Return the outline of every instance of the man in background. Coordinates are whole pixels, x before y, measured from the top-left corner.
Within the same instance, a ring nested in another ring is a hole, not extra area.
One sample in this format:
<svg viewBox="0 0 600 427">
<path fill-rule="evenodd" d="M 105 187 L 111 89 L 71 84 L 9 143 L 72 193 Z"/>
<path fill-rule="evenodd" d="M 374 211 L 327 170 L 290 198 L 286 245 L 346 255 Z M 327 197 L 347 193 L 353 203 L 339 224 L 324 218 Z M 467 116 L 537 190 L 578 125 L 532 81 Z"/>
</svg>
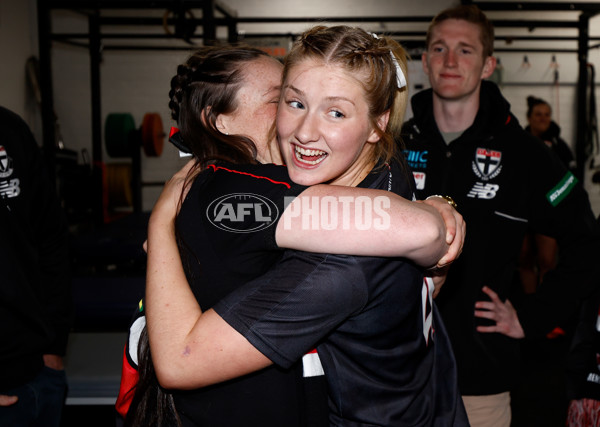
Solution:
<svg viewBox="0 0 600 427">
<path fill-rule="evenodd" d="M 66 379 L 63 362 L 72 316 L 72 304 L 68 248 L 68 228 L 54 186 L 46 169 L 40 151 L 28 126 L 19 116 L 0 106 L 0 343 L 0 426 L 59 426 L 66 390 Z"/>
<path fill-rule="evenodd" d="M 559 334 L 576 311 L 578 299 L 589 295 L 597 285 L 595 266 L 600 258 L 600 233 L 584 190 L 577 180 L 543 144 L 522 129 L 496 85 L 484 80 L 493 73 L 496 63 L 493 53 L 494 30 L 487 18 L 475 5 L 447 9 L 434 17 L 427 34 L 427 49 L 422 58 L 423 67 L 432 87 L 412 97 L 413 118 L 404 125 L 403 141 L 406 145 L 406 156 L 415 176 L 419 200 L 434 194 L 450 195 L 455 201 L 469 228 L 462 255 L 450 268 L 447 280 L 436 301 L 446 324 L 457 359 L 460 389 L 472 426 L 509 426 L 511 422 L 510 391 L 519 375 L 520 364 L 519 339 L 545 339 L 552 334 Z M 528 229 L 555 238 L 559 244 L 560 258 L 557 267 L 545 275 L 538 292 L 517 302 L 510 294 L 518 286 L 517 261 L 524 235 Z M 564 425 L 564 418 L 556 420 L 557 425 Z"/>
</svg>

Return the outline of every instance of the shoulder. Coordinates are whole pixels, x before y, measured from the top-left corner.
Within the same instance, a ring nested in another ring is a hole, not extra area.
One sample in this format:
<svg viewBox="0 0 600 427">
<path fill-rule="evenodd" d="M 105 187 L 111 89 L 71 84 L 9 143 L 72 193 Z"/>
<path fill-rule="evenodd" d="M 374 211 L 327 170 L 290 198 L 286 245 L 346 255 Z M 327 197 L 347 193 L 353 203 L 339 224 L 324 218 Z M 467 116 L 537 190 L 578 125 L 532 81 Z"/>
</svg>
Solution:
<svg viewBox="0 0 600 427">
<path fill-rule="evenodd" d="M 0 107 L 0 131 L 3 136 L 1 143 L 1 145 L 7 145 L 13 143 L 15 143 L 13 148 L 23 149 L 24 148 L 30 148 L 38 145 L 35 144 L 33 136 L 29 127 L 25 121 L 17 114 L 5 108 Z M 26 147 L 22 146 L 27 143 Z"/>
</svg>

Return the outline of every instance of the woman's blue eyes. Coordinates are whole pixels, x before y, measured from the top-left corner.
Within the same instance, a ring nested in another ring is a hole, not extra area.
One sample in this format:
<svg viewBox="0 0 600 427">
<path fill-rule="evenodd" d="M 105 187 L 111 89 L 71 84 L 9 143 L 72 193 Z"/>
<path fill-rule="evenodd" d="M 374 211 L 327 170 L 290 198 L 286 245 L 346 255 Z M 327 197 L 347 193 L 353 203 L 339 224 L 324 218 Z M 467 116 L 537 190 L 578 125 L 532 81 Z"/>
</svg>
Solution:
<svg viewBox="0 0 600 427">
<path fill-rule="evenodd" d="M 298 109 L 303 109 L 305 108 L 303 104 L 301 102 L 297 101 L 287 101 L 287 103 L 291 108 Z M 345 116 L 343 113 L 337 110 L 330 110 L 327 114 L 334 118 L 344 118 Z"/>
</svg>

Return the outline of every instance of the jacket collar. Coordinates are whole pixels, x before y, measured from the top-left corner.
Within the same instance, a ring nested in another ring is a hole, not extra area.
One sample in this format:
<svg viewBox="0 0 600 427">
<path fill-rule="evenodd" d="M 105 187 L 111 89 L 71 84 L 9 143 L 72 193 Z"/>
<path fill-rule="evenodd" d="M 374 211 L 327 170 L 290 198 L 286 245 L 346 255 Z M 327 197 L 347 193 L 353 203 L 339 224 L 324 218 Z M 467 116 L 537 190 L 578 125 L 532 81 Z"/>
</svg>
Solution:
<svg viewBox="0 0 600 427">
<path fill-rule="evenodd" d="M 475 135 L 479 137 L 493 133 L 510 123 L 518 125 L 518 121 L 510 112 L 510 105 L 502 95 L 497 85 L 491 81 L 483 80 L 480 93 L 480 106 L 475 120 L 472 126 L 465 131 L 463 135 Z M 422 91 L 414 95 L 411 100 L 414 119 L 420 131 L 426 134 L 439 133 L 438 128 L 433 115 L 433 92 L 431 88 Z"/>
</svg>

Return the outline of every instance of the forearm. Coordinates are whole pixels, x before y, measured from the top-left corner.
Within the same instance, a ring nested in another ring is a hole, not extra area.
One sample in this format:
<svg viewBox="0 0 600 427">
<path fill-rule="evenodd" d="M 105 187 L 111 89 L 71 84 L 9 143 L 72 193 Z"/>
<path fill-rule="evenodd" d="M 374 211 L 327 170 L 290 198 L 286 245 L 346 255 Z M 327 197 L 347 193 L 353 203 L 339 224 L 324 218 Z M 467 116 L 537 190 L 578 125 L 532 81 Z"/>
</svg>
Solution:
<svg viewBox="0 0 600 427">
<path fill-rule="evenodd" d="M 377 256 L 399 256 L 408 258 L 423 266 L 433 266 L 447 251 L 449 246 L 446 242 L 446 227 L 442 218 L 436 209 L 421 203 L 411 202 L 389 191 L 325 185 L 318 185 L 307 189 L 288 206 L 277 226 L 276 237 L 278 246 L 312 252 Z"/>
<path fill-rule="evenodd" d="M 268 366 L 271 362 L 212 310 L 203 313 L 187 281 L 174 235 L 173 221 L 163 221 L 154 213 L 150 220 L 148 238 L 148 259 L 146 289 L 146 308 L 147 326 L 153 362 L 158 380 L 163 387 L 182 389 L 199 388 L 234 378 Z"/>
<path fill-rule="evenodd" d="M 164 376 L 168 376 L 171 369 L 175 370 L 183 362 L 189 333 L 203 313 L 192 292 L 184 272 L 174 233 L 174 219 L 162 219 L 154 212 L 149 222 L 147 248 L 148 255 L 147 260 L 146 290 L 145 299 L 147 325 L 153 360 L 159 381 Z"/>
</svg>

